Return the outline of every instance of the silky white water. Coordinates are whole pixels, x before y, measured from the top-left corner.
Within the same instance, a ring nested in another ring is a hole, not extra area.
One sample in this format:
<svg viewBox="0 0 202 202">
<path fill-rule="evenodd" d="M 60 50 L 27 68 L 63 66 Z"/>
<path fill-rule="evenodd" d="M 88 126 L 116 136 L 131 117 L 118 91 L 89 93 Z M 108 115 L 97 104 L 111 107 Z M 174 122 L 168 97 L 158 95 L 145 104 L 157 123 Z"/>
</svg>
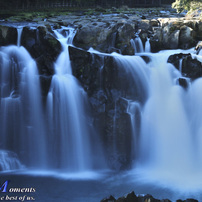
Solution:
<svg viewBox="0 0 202 202">
<path fill-rule="evenodd" d="M 98 136 L 93 130 L 92 121 L 88 108 L 88 99 L 86 94 L 76 78 L 72 74 L 71 63 L 68 48 L 72 43 L 76 30 L 69 28 L 63 28 L 54 32 L 56 37 L 61 43 L 62 51 L 54 65 L 55 69 L 45 107 L 42 107 L 42 100 L 38 73 L 36 64 L 24 47 L 20 47 L 20 37 L 18 37 L 18 46 L 0 47 L 0 90 L 1 95 L 0 112 L 0 135 L 1 139 L 0 164 L 0 169 L 9 171 L 24 168 L 23 164 L 30 169 L 45 169 L 44 173 L 51 170 L 59 170 L 63 173 L 78 176 L 78 173 L 88 173 L 91 177 L 91 171 L 103 167 L 104 163 Z M 171 189 L 190 192 L 200 191 L 202 186 L 201 180 L 202 174 L 202 123 L 201 119 L 202 109 L 201 99 L 202 85 L 202 79 L 200 78 L 189 84 L 187 90 L 179 85 L 178 78 L 182 77 L 181 72 L 181 61 L 179 71 L 171 64 L 167 64 L 168 57 L 173 54 L 183 52 L 191 52 L 193 57 L 202 62 L 201 55 L 196 56 L 192 50 L 172 50 L 159 52 L 154 54 L 150 52 L 149 39 L 145 44 L 145 51 L 139 37 L 137 39 L 136 56 L 124 56 L 115 53 L 111 54 L 100 53 L 91 49 L 88 50 L 95 53 L 113 57 L 116 65 L 127 73 L 128 77 L 125 79 L 131 81 L 130 89 L 126 89 L 131 95 L 125 98 L 128 102 L 127 112 L 130 116 L 132 136 L 131 141 L 132 146 L 131 153 L 131 160 L 133 164 L 130 180 L 137 182 L 154 184 Z M 115 133 L 116 125 L 117 107 L 116 102 L 112 129 L 114 140 L 118 140 Z M 112 150 L 116 153 L 117 147 L 115 141 Z M 149 57 L 147 64 L 141 56 Z M 19 36 L 22 34 L 19 29 Z"/>
<path fill-rule="evenodd" d="M 146 54 L 152 61 L 147 65 L 150 69 L 149 84 L 148 92 L 149 96 L 141 111 L 141 127 L 137 160 L 134 165 L 135 171 L 147 181 L 157 182 L 165 186 L 179 189 L 184 191 L 186 190 L 191 191 L 201 189 L 202 184 L 200 178 L 202 175 L 201 171 L 202 165 L 202 154 L 201 150 L 202 142 L 202 132 L 201 128 L 202 124 L 201 118 L 202 110 L 201 97 L 202 83 L 202 79 L 198 79 L 191 84 L 189 86 L 187 90 L 178 85 L 177 79 L 181 77 L 181 72 L 177 70 L 172 64 L 167 63 L 167 60 L 170 54 L 170 51 L 165 51 L 155 54 Z"/>
<path fill-rule="evenodd" d="M 41 94 L 37 68 L 36 64 L 24 47 L 9 46 L 0 48 L 0 55 L 1 63 L 0 70 L 1 74 L 0 81 L 1 86 L 0 125 L 1 145 L 1 149 L 10 150 L 17 153 L 23 162 L 32 167 L 44 167 L 46 164 L 46 154 L 45 150 L 46 146 L 45 139 L 44 123 L 42 105 L 40 97 Z"/>
<path fill-rule="evenodd" d="M 55 64 L 55 75 L 53 76 L 51 85 L 47 100 L 47 115 L 49 119 L 48 127 L 52 129 L 50 130 L 51 138 L 51 142 L 53 143 L 53 147 L 49 150 L 52 157 L 51 165 L 55 168 L 60 168 L 69 172 L 79 172 L 87 170 L 92 170 L 96 164 L 100 164 L 102 157 L 100 157 L 100 162 L 95 162 L 94 160 L 96 153 L 100 153 L 100 145 L 95 143 L 99 140 L 96 134 L 92 134 L 90 123 L 90 119 L 87 110 L 88 103 L 86 94 L 79 84 L 76 78 L 72 74 L 68 48 L 72 42 L 75 34 L 75 30 L 71 28 L 54 31 L 62 46 L 63 50 L 59 56 Z M 96 151 L 93 151 L 93 144 L 97 145 Z"/>
</svg>

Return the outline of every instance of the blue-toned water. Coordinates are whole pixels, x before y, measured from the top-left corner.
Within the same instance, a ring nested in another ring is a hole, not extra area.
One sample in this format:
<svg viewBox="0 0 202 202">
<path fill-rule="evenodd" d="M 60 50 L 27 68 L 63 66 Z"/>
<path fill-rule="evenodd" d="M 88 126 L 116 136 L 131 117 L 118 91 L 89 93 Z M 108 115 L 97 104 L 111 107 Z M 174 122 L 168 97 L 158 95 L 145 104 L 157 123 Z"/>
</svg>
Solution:
<svg viewBox="0 0 202 202">
<path fill-rule="evenodd" d="M 4 172 L 2 179 L 11 179 L 15 186 L 34 186 L 37 190 L 36 197 L 38 201 L 53 201 L 58 198 L 62 201 L 98 201 L 109 195 L 120 196 L 133 190 L 138 194 L 151 194 L 157 198 L 168 198 L 172 200 L 191 198 L 202 200 L 202 185 L 201 180 L 202 174 L 201 170 L 202 166 L 202 123 L 201 119 L 202 109 L 201 99 L 202 83 L 201 78 L 189 84 L 186 90 L 178 84 L 178 78 L 182 77 L 181 73 L 172 64 L 168 64 L 167 60 L 170 55 L 181 52 L 190 53 L 200 61 L 202 56 L 195 56 L 193 49 L 185 51 L 177 50 L 162 51 L 154 54 L 150 52 L 149 39 L 145 45 L 145 49 L 138 36 L 134 42 L 135 56 L 125 56 L 115 53 L 110 54 L 100 53 L 92 49 L 88 51 L 100 55 L 113 57 L 116 65 L 129 74 L 134 84 L 130 90 L 135 96 L 129 99 L 125 98 L 128 102 L 127 112 L 130 116 L 132 136 L 131 141 L 131 169 L 123 172 L 115 172 L 109 170 L 100 140 L 93 125 L 88 103 L 88 96 L 78 81 L 72 74 L 71 64 L 68 49 L 72 44 L 75 33 L 73 28 L 63 28 L 59 30 L 54 30 L 55 37 L 60 41 L 63 50 L 54 64 L 55 70 L 51 83 L 46 104 L 42 104 L 41 88 L 36 63 L 24 47 L 20 46 L 20 38 L 23 28 L 18 29 L 18 34 L 17 46 L 0 47 L 0 93 L 1 97 L 0 108 L 0 169 Z M 116 117 L 113 118 L 113 139 L 117 139 L 115 132 L 116 124 Z M 117 146 L 114 141 L 112 152 L 116 152 Z M 149 62 L 145 62 L 141 56 L 149 57 Z"/>
</svg>

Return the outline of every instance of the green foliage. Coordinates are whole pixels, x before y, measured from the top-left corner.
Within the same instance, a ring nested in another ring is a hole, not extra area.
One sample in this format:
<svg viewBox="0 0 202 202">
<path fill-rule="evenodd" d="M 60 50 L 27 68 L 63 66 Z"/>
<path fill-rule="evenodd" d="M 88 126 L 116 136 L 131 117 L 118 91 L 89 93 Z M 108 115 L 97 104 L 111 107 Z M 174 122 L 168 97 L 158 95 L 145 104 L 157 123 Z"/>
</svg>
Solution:
<svg viewBox="0 0 202 202">
<path fill-rule="evenodd" d="M 199 9 L 201 8 L 202 0 L 193 0 L 195 1 L 191 0 L 176 0 L 172 5 L 173 8 L 177 10 L 178 13 L 180 13 L 186 10 L 186 11 L 190 11 L 194 10 Z"/>
</svg>

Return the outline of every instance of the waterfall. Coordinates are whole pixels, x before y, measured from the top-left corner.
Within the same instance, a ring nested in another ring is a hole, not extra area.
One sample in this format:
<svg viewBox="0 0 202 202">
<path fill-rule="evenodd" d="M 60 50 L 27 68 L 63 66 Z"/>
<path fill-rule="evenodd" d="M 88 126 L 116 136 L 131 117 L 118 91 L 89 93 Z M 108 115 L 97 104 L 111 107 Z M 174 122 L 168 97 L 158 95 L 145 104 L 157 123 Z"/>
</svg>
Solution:
<svg viewBox="0 0 202 202">
<path fill-rule="evenodd" d="M 23 167 L 18 158 L 16 154 L 12 152 L 8 151 L 0 150 L 0 171 L 10 171 L 18 169 L 22 169 Z"/>
<path fill-rule="evenodd" d="M 146 64 L 144 60 L 139 56 L 122 56 L 118 54 L 113 54 L 115 62 L 116 62 L 119 67 L 124 69 L 125 72 L 126 70 L 127 76 L 127 80 L 131 82 L 131 86 L 127 89 L 124 90 L 129 91 L 130 91 L 130 94 L 133 95 L 132 97 L 139 99 L 137 100 L 142 102 L 146 99 L 148 92 L 148 84 L 149 86 L 148 80 L 148 69 Z"/>
<path fill-rule="evenodd" d="M 42 103 L 42 98 L 37 67 L 35 62 L 25 48 L 20 45 L 21 35 L 24 28 L 18 28 L 18 33 L 17 46 L 12 45 L 0 48 L 0 94 L 1 98 L 0 103 L 0 155 L 1 159 L 0 164 L 0 169 L 4 171 L 24 168 L 43 169 L 47 170 L 56 169 L 72 172 L 92 170 L 105 167 L 101 146 L 99 144 L 99 140 L 93 126 L 89 108 L 87 94 L 82 88 L 77 80 L 72 74 L 71 66 L 68 47 L 72 43 L 75 33 L 74 29 L 64 27 L 59 30 L 54 30 L 55 35 L 60 42 L 63 50 L 55 63 L 55 74 L 53 75 L 51 84 L 47 99 L 46 107 Z"/>
<path fill-rule="evenodd" d="M 19 47 L 21 44 L 21 37 L 23 29 L 23 27 L 18 27 L 17 30 L 18 35 L 17 40 L 17 46 Z"/>
<path fill-rule="evenodd" d="M 147 38 L 147 41 L 145 43 L 145 49 L 144 47 L 141 39 L 137 34 L 135 39 L 131 39 L 130 41 L 132 46 L 134 49 L 134 53 L 140 53 L 147 52 L 151 52 L 151 48 L 149 40 L 149 38 Z"/>
<path fill-rule="evenodd" d="M 50 90 L 48 94 L 47 105 L 47 111 L 49 119 L 50 137 L 50 141 L 52 144 L 52 148 L 50 148 L 50 154 L 51 164 L 53 168 L 60 168 L 70 172 L 75 172 L 88 170 L 92 170 L 95 162 L 93 160 L 96 153 L 92 148 L 92 145 L 97 141 L 95 137 L 91 137 L 91 133 L 90 120 L 88 117 L 88 113 L 86 108 L 88 104 L 87 103 L 87 95 L 81 87 L 76 79 L 72 74 L 71 66 L 69 58 L 68 46 L 72 44 L 73 38 L 75 34 L 75 30 L 71 28 L 62 29 L 55 31 L 55 33 L 63 48 L 63 50 L 59 56 L 55 64 L 55 74 L 52 79 Z M 97 149 L 99 150 L 99 146 L 97 145 Z M 93 138 L 95 142 L 92 143 Z"/>
<path fill-rule="evenodd" d="M 140 131 L 140 126 L 141 108 L 141 104 L 138 102 L 134 101 L 130 101 L 128 105 L 128 107 L 127 111 L 130 115 L 131 119 L 131 129 L 133 136 L 131 148 L 132 148 L 131 154 L 132 158 L 132 160 L 133 163 L 138 156 L 139 141 Z"/>
<path fill-rule="evenodd" d="M 182 65 L 183 59 L 180 59 L 179 62 L 179 70 L 182 74 Z"/>
<path fill-rule="evenodd" d="M 130 41 L 133 48 L 134 48 L 134 52 L 136 53 L 140 53 L 144 52 L 144 48 L 140 37 L 138 35 L 135 39 L 131 39 L 131 41 Z"/>
<path fill-rule="evenodd" d="M 17 153 L 22 162 L 29 166 L 43 167 L 46 161 L 45 144 L 45 138 L 43 118 L 42 107 L 40 96 L 41 96 L 37 67 L 34 61 L 24 47 L 10 46 L 0 48 L 0 58 L 1 62 L 0 71 L 1 100 L 0 111 L 0 125 L 1 145 L 1 149 L 10 150 Z"/>
<path fill-rule="evenodd" d="M 141 110 L 140 117 L 141 121 L 140 132 L 135 132 L 135 126 L 131 123 L 133 130 L 134 139 L 138 142 L 138 151 L 134 151 L 136 156 L 136 160 L 134 164 L 136 171 L 141 173 L 144 177 L 145 181 L 149 181 L 158 182 L 167 186 L 171 186 L 179 188 L 191 190 L 196 188 L 200 188 L 202 184 L 199 179 L 201 175 L 202 161 L 202 131 L 201 127 L 202 123 L 201 119 L 202 109 L 201 99 L 202 79 L 200 78 L 189 84 L 187 91 L 176 82 L 178 78 L 182 77 L 181 72 L 176 70 L 174 66 L 166 61 L 167 60 L 172 51 L 163 51 L 156 54 L 145 54 L 150 58 L 151 62 L 147 65 L 149 68 L 149 79 L 141 82 L 148 82 L 148 97 L 141 109 L 136 102 L 128 103 L 132 120 L 134 116 L 131 110 Z M 133 147 L 137 148 L 137 143 L 134 143 Z M 171 53 L 174 54 L 175 50 Z"/>
<path fill-rule="evenodd" d="M 145 52 L 151 52 L 151 48 L 149 40 L 149 38 L 147 38 L 147 41 L 145 43 Z"/>
</svg>

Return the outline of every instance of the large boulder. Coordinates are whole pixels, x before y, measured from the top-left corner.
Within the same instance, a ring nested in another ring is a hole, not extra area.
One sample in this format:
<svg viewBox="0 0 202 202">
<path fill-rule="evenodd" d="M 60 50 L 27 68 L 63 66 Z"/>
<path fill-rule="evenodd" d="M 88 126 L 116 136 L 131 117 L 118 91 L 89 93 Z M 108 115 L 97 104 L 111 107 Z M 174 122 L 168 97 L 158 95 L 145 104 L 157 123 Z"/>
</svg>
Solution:
<svg viewBox="0 0 202 202">
<path fill-rule="evenodd" d="M 38 66 L 39 72 L 42 75 L 52 75 L 54 72 L 54 63 L 56 60 L 61 51 L 61 46 L 59 41 L 55 38 L 54 34 L 49 31 L 45 26 L 40 26 L 35 29 L 31 29 L 30 27 L 24 27 L 22 34 L 22 36 L 21 45 L 25 47 L 36 61 Z"/>
<path fill-rule="evenodd" d="M 202 63 L 195 58 L 192 58 L 191 54 L 185 54 L 179 53 L 181 54 L 176 54 L 172 55 L 168 58 L 168 62 L 171 63 L 179 70 L 180 66 L 180 59 L 182 62 L 181 71 L 183 76 L 190 78 L 193 80 L 198 79 L 196 78 L 202 77 Z"/>
<path fill-rule="evenodd" d="M 89 97 L 89 101 L 94 119 L 93 122 L 97 129 L 104 143 L 106 153 L 107 153 L 109 165 L 114 169 L 126 169 L 130 167 L 131 159 L 131 121 L 129 113 L 127 112 L 128 108 L 128 99 L 143 100 L 137 93 L 136 86 L 130 72 L 118 64 L 113 56 L 106 56 L 87 52 L 73 47 L 69 47 L 70 58 L 71 62 L 73 75 L 78 79 L 80 83 L 87 93 Z"/>
<path fill-rule="evenodd" d="M 194 37 L 195 39 L 195 31 L 191 28 L 185 25 L 184 25 L 180 28 L 179 43 L 179 47 L 183 49 L 187 49 L 194 46 L 195 42 Z"/>
<path fill-rule="evenodd" d="M 132 46 L 131 45 L 130 40 L 134 37 L 135 31 L 134 27 L 131 25 L 127 23 L 123 23 L 125 24 L 117 24 L 117 36 L 115 44 L 115 47 L 120 50 L 121 53 L 125 55 L 132 55 L 134 54 L 134 50 Z"/>
<path fill-rule="evenodd" d="M 108 52 L 110 42 L 110 38 L 113 33 L 113 27 L 105 27 L 108 25 L 104 23 L 96 23 L 94 24 L 87 24 L 86 26 L 82 26 L 79 28 L 78 29 L 74 39 L 74 45 L 78 47 L 80 47 L 86 50 L 87 50 L 91 47 L 92 47 L 97 50 L 103 52 Z"/>
<path fill-rule="evenodd" d="M 165 26 L 162 31 L 162 42 L 163 48 L 168 49 L 177 49 L 179 45 L 179 38 L 180 30 L 178 30 L 178 29 L 175 25 L 171 24 L 170 24 L 166 26 Z"/>
<path fill-rule="evenodd" d="M 86 50 L 87 50 L 91 47 L 92 47 L 97 50 L 103 52 L 110 53 L 115 51 L 124 54 L 133 54 L 134 51 L 130 43 L 130 39 L 134 36 L 135 31 L 132 25 L 125 23 L 116 23 L 118 24 L 103 22 L 98 22 L 96 23 L 88 24 L 84 26 L 79 27 L 77 31 L 76 35 L 74 39 L 74 45 L 78 47 L 80 47 Z"/>
<path fill-rule="evenodd" d="M 163 42 L 162 32 L 162 28 L 160 27 L 161 28 L 157 28 L 152 36 L 151 36 L 150 40 L 151 50 L 153 52 L 157 52 L 161 50 L 163 46 L 162 44 Z"/>
</svg>

